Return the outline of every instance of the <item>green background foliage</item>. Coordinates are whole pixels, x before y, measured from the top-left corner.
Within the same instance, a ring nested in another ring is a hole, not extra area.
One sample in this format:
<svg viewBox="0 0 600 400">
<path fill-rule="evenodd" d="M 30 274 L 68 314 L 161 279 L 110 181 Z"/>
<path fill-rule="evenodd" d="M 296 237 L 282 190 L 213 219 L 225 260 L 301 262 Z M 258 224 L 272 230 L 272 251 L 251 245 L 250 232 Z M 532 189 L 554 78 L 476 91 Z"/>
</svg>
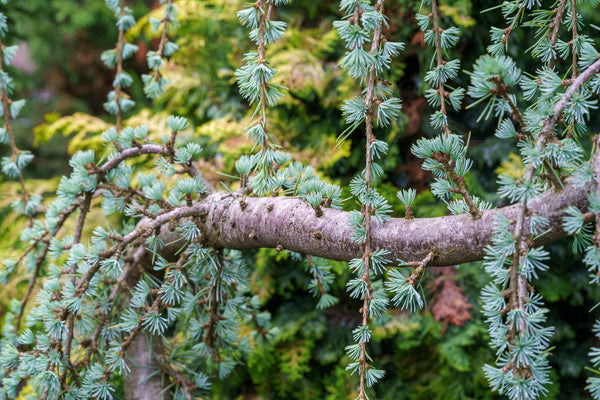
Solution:
<svg viewBox="0 0 600 400">
<path fill-rule="evenodd" d="M 9 10 L 8 15 L 15 28 L 11 42 L 27 41 L 37 68 L 33 73 L 13 71 L 28 104 L 16 126 L 20 148 L 30 148 L 36 155 L 33 167 L 26 170 L 27 184 L 35 193 L 49 196 L 56 189 L 58 175 L 68 171 L 67 155 L 84 148 L 99 149 L 99 136 L 113 121 L 101 108 L 113 78 L 98 59 L 102 51 L 113 46 L 117 38 L 111 14 L 100 0 L 28 0 Z M 316 300 L 306 289 L 311 278 L 304 261 L 284 251 L 264 250 L 243 253 L 255 265 L 251 279 L 253 291 L 280 331 L 276 336 L 255 344 L 251 356 L 226 379 L 213 384 L 213 399 L 349 398 L 356 386 L 344 370 L 348 362 L 343 347 L 351 342 L 351 330 L 358 324 L 360 303 L 349 298 L 344 288 L 350 274 L 344 263 L 330 262 L 335 278 L 330 292 L 342 300 L 327 310 L 315 310 Z M 172 81 L 165 94 L 153 103 L 144 100 L 141 81 L 135 81 L 131 92 L 138 104 L 126 117 L 125 126 L 146 123 L 157 138 L 169 114 L 183 115 L 191 121 L 186 137 L 205 147 L 199 166 L 212 183 L 224 179 L 232 189 L 238 183 L 222 174 L 234 174 L 234 161 L 253 147 L 241 132 L 252 112 L 235 85 L 234 73 L 251 45 L 234 13 L 243 6 L 239 0 L 179 0 L 179 47 L 164 75 Z M 480 368 L 495 359 L 487 344 L 487 329 L 479 309 L 479 292 L 487 280 L 479 262 L 457 267 L 447 276 L 435 271 L 428 273 L 423 284 L 430 308 L 420 313 L 390 312 L 381 326 L 374 327 L 370 353 L 386 372 L 385 378 L 375 388 L 375 399 L 494 399 Z M 337 1 L 298 0 L 280 11 L 289 28 L 284 39 L 269 48 L 269 61 L 278 69 L 277 82 L 289 88 L 289 95 L 269 114 L 271 131 L 277 142 L 327 180 L 345 187 L 361 167 L 364 145 L 363 133 L 356 130 L 344 144 L 335 149 L 337 135 L 344 130 L 340 101 L 357 93 L 356 84 L 336 65 L 345 50 L 331 23 L 338 18 Z M 424 101 L 424 77 L 434 53 L 425 46 L 414 16 L 421 2 L 409 0 L 386 1 L 390 24 L 386 36 L 407 44 L 388 79 L 403 102 L 403 113 L 391 128 L 375 132 L 377 137 L 388 142 L 391 150 L 382 164 L 385 171 L 381 191 L 395 209 L 393 216 L 403 216 L 404 208 L 396 198 L 394 187 L 420 189 L 413 208 L 417 217 L 444 216 L 446 208 L 425 189 L 429 179 L 408 149 L 417 139 L 433 134 L 428 123 L 431 112 Z M 589 312 L 600 293 L 588 284 L 585 269 L 572 255 L 568 240 L 551 245 L 553 274 L 545 275 L 535 283 L 551 310 L 550 323 L 558 328 L 552 341 L 555 382 L 549 389 L 548 399 L 584 399 L 586 353 L 594 342 L 589 330 L 598 311 Z M 476 195 L 497 204 L 494 169 L 523 171 L 518 158 L 511 164 L 501 163 L 505 155 L 517 149 L 493 137 L 493 122 L 476 122 L 475 110 L 450 114 L 450 125 L 471 135 L 473 140 L 468 154 L 477 162 L 466 182 Z M 499 12 L 481 13 L 497 1 L 445 0 L 442 15 L 463 30 L 453 56 L 470 66 L 489 43 L 487 26 L 503 26 Z M 20 226 L 9 211 L 18 186 L 0 176 L 0 258 L 18 254 Z M 128 33 L 130 41 L 149 49 L 156 40 L 148 25 L 154 1 L 138 1 L 133 9 L 139 23 Z M 469 304 L 468 318 L 457 318 L 458 309 L 450 307 L 448 314 L 436 314 L 433 299 L 441 293 L 439 278 L 460 289 L 453 301 Z M 23 279 L 2 290 L 0 316 L 5 312 L 8 300 L 25 292 L 29 271 L 23 271 Z M 519 31 L 511 44 L 518 65 L 530 63 L 527 38 Z M 136 77 L 146 69 L 143 55 L 127 64 Z M 461 71 L 455 83 L 467 88 L 469 76 Z M 584 9 L 584 18 L 593 24 L 600 16 Z"/>
</svg>

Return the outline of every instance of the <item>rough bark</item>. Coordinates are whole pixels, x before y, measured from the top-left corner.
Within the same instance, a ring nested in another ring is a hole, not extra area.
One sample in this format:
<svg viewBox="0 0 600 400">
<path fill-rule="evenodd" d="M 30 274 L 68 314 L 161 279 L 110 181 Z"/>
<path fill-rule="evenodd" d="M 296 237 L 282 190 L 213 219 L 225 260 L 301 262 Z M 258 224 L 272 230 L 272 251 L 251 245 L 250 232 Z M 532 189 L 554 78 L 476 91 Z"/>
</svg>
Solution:
<svg viewBox="0 0 600 400">
<path fill-rule="evenodd" d="M 145 333 L 141 333 L 134 337 L 127 350 L 126 361 L 131 370 L 124 378 L 124 399 L 129 400 L 172 400 L 171 391 L 167 389 L 168 379 L 158 364 L 158 360 L 164 358 L 164 350 L 160 343 L 161 339 Z M 164 271 L 155 271 L 152 267 L 152 257 L 150 252 L 144 250 L 143 246 L 139 245 L 130 250 L 126 265 L 126 270 L 119 285 L 123 284 L 126 291 L 131 290 L 138 282 L 143 272 L 151 274 L 162 280 L 164 276 Z M 173 246 L 166 246 L 165 250 L 174 254 Z M 113 300 L 119 289 L 118 285 L 111 296 Z"/>
<path fill-rule="evenodd" d="M 167 385 L 163 379 L 166 379 L 160 371 L 156 361 L 156 357 L 160 357 L 162 349 L 155 339 L 149 347 L 148 342 L 152 339 L 144 335 L 139 335 L 134 338 L 129 348 L 127 361 L 131 369 L 130 373 L 124 377 L 125 399 L 130 400 L 169 400 L 172 398 L 169 391 L 164 389 Z"/>
<path fill-rule="evenodd" d="M 271 197 L 259 198 L 246 198 L 244 209 L 231 195 L 223 193 L 213 193 L 194 206 L 202 217 L 201 228 L 207 245 L 234 249 L 269 248 L 278 247 L 325 258 L 346 261 L 361 256 L 361 246 L 353 242 L 351 229 L 348 223 L 348 212 L 324 208 L 322 217 L 317 217 L 313 208 L 304 201 L 297 199 Z M 474 220 L 470 214 L 408 220 L 395 218 L 378 227 L 373 221 L 373 247 L 390 251 L 389 260 L 401 259 L 408 262 L 422 260 L 432 249 L 435 254 L 430 266 L 445 266 L 484 259 L 484 247 L 489 243 L 496 214 L 501 213 L 510 219 L 515 219 L 518 209 L 516 204 L 483 212 L 481 218 Z M 571 205 L 583 210 L 588 206 L 587 194 L 589 187 L 578 188 L 568 184 L 562 192 L 551 191 L 531 201 L 529 207 L 530 211 L 525 222 L 525 231 L 528 232 L 529 218 L 533 215 L 544 216 L 550 221 L 548 232 L 535 240 L 534 246 L 547 244 L 567 235 L 562 228 L 563 209 Z"/>
</svg>

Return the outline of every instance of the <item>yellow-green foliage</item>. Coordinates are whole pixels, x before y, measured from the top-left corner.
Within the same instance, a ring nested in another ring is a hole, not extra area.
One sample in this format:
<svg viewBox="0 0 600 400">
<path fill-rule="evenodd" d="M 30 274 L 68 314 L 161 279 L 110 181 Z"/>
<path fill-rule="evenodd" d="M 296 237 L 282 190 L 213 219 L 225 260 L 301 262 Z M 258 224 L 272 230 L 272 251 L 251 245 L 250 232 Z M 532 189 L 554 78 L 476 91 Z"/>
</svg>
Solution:
<svg viewBox="0 0 600 400">
<path fill-rule="evenodd" d="M 384 324 L 375 326 L 372 332 L 373 340 L 383 340 L 383 339 L 395 337 L 401 334 L 419 329 L 419 323 L 410 319 L 408 312 L 395 311 L 390 313 L 391 318 Z"/>
<path fill-rule="evenodd" d="M 495 169 L 495 171 L 498 175 L 505 174 L 511 177 L 516 179 L 522 177 L 525 173 L 525 167 L 520 156 L 514 153 L 510 153 L 508 156 L 508 160 L 503 160 L 498 168 Z"/>
<path fill-rule="evenodd" d="M 310 367 L 309 363 L 312 356 L 311 351 L 314 346 L 314 342 L 307 340 L 295 340 L 280 347 L 281 361 L 280 365 L 284 374 L 287 374 L 287 377 L 290 381 L 294 381 L 300 379 L 304 373 L 310 371 Z"/>
<path fill-rule="evenodd" d="M 201 1 L 195 0 L 179 0 L 177 3 L 178 17 L 179 24 L 185 26 L 188 21 L 195 20 L 204 20 L 218 15 L 220 19 L 234 21 L 236 20 L 236 12 L 240 9 L 240 5 L 244 3 L 239 0 L 205 0 Z M 136 25 L 129 29 L 127 33 L 127 38 L 129 42 L 143 34 L 148 38 L 155 38 L 160 37 L 162 26 L 155 32 L 153 32 L 149 22 L 151 18 L 162 19 L 163 15 L 163 6 L 154 10 L 148 14 L 138 19 Z"/>
<path fill-rule="evenodd" d="M 39 145 L 46 142 L 56 135 L 60 135 L 70 138 L 69 143 L 68 150 L 70 154 L 83 150 L 92 149 L 98 154 L 104 150 L 104 143 L 101 138 L 100 134 L 114 125 L 101 119 L 88 114 L 78 112 L 69 116 L 60 117 L 55 114 L 49 114 L 45 116 L 46 122 L 34 128 L 35 140 L 35 145 Z M 148 128 L 148 137 L 154 141 L 159 141 L 161 136 L 170 132 L 167 123 L 168 114 L 164 112 L 153 112 L 148 109 L 144 109 L 123 122 L 124 127 L 129 126 L 134 127 L 145 124 Z M 182 131 L 182 135 L 190 134 L 191 128 Z"/>
<path fill-rule="evenodd" d="M 236 13 L 241 7 L 244 1 L 236 0 L 179 0 L 177 4 L 179 25 L 176 38 L 172 38 L 182 49 L 173 55 L 173 59 L 178 67 L 193 70 L 199 68 L 205 68 L 210 69 L 214 60 L 203 58 L 212 46 L 220 46 L 224 49 L 234 45 L 238 47 L 241 43 L 225 28 L 226 24 L 238 25 Z M 137 21 L 136 25 L 127 32 L 128 41 L 134 41 L 143 36 L 147 39 L 158 38 L 162 33 L 162 26 L 154 33 L 149 22 L 151 18 L 162 19 L 163 8 L 158 8 Z M 213 56 L 229 56 L 226 51 L 219 54 L 213 54 Z"/>
<path fill-rule="evenodd" d="M 279 66 L 276 78 L 277 83 L 287 87 L 290 91 L 303 97 L 314 91 L 320 96 L 322 96 L 326 87 L 326 81 L 331 80 L 334 76 L 331 72 L 331 68 L 326 68 L 323 61 L 306 50 L 301 48 L 287 51 L 275 54 L 271 59 L 272 64 Z M 283 102 L 294 101 L 294 97 L 286 96 Z"/>
<path fill-rule="evenodd" d="M 1 267 L 1 260 L 18 258 L 29 244 L 20 241 L 21 232 L 28 222 L 28 220 L 13 212 L 10 203 L 20 196 L 20 182 L 9 181 L 0 183 L 3 196 L 0 196 L 0 244 L 0 269 Z M 33 271 L 24 271 L 15 273 L 16 279 L 11 279 L 8 284 L 2 287 L 3 296 L 0 300 L 0 316 L 2 315 L 2 311 L 10 299 L 22 299 Z M 26 180 L 25 183 L 31 195 L 43 195 L 43 206 L 47 206 L 54 198 L 60 179 L 57 177 L 52 179 L 42 180 Z M 104 216 L 99 201 L 94 201 L 86 220 L 86 224 L 82 234 L 82 241 L 87 241 L 91 236 L 93 229 L 98 226 L 104 226 L 108 222 L 114 226 L 117 217 Z M 78 218 L 69 218 L 57 236 L 61 238 L 64 232 L 74 232 Z M 36 304 L 30 301 L 27 307 L 32 307 Z M 41 285 L 45 282 L 41 280 L 37 283 Z M 44 269 L 48 264 L 43 264 Z"/>
<path fill-rule="evenodd" d="M 2 194 L 0 197 L 0 243 L 3 243 L 0 247 L 0 260 L 14 256 L 21 250 L 26 247 L 25 244 L 19 241 L 20 232 L 28 221 L 13 211 L 10 204 L 21 196 L 21 187 L 18 181 L 5 181 L 0 183 Z M 55 193 L 59 181 L 58 177 L 48 180 L 26 180 L 25 183 L 31 195 L 43 195 L 46 204 L 50 202 Z"/>
<path fill-rule="evenodd" d="M 454 5 L 442 4 L 439 7 L 440 11 L 445 15 L 452 17 L 454 23 L 457 25 L 468 28 L 475 24 L 475 19 L 470 16 L 471 12 L 472 5 L 471 1 L 467 0 L 460 0 L 456 1 Z"/>
<path fill-rule="evenodd" d="M 304 98 L 312 92 L 319 96 L 331 99 L 331 103 L 338 104 L 339 98 L 333 81 L 340 78 L 341 72 L 334 63 L 325 61 L 322 56 L 332 52 L 338 39 L 336 32 L 330 27 L 324 28 L 300 30 L 293 28 L 288 29 L 284 38 L 272 46 L 268 53 L 270 63 L 277 67 L 278 73 L 275 78 L 276 82 L 288 88 L 295 96 L 287 96 L 283 99 L 283 103 L 293 101 L 296 96 Z"/>
<path fill-rule="evenodd" d="M 72 115 L 61 117 L 57 113 L 45 114 L 45 123 L 34 128 L 34 144 L 37 146 L 46 142 L 56 135 L 61 135 L 65 137 L 70 137 L 68 151 L 72 154 L 80 150 L 87 149 L 93 149 L 97 151 L 102 148 L 102 142 L 100 134 L 111 127 L 111 124 L 97 117 L 84 113 L 78 112 Z"/>
<path fill-rule="evenodd" d="M 9 259 L 16 259 L 23 251 L 28 246 L 19 240 L 22 229 L 26 226 L 27 220 L 12 211 L 11 202 L 20 197 L 20 182 L 8 181 L 0 183 L 2 194 L 0 197 L 0 244 L 0 268 L 2 268 L 2 260 Z M 7 305 L 11 299 L 22 299 L 30 279 L 32 271 L 23 271 L 24 273 L 17 272 L 14 279 L 9 280 L 7 285 L 2 286 L 2 298 L 0 298 L 0 316 L 2 316 Z M 48 196 L 54 196 L 59 180 L 59 178 L 47 180 L 26 180 L 25 183 L 31 195 L 43 195 L 46 201 L 43 203 L 47 204 L 50 201 Z"/>
<path fill-rule="evenodd" d="M 243 131 L 245 124 L 238 121 L 234 121 L 229 118 L 221 118 L 223 119 L 212 120 L 196 128 L 195 132 L 196 136 L 204 136 L 208 139 L 208 143 L 217 145 L 217 152 L 221 157 L 220 163 L 224 172 L 235 174 L 234 169 L 236 160 L 243 154 L 249 154 L 252 148 L 251 142 L 245 138 Z"/>
</svg>

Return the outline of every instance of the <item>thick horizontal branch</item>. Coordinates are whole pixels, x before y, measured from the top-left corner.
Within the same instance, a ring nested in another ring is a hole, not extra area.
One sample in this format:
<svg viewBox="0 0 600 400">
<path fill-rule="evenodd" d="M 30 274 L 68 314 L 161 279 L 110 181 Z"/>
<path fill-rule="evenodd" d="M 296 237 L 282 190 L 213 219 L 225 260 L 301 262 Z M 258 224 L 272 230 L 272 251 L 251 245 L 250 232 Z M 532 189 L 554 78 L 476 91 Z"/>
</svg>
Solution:
<svg viewBox="0 0 600 400">
<path fill-rule="evenodd" d="M 287 249 L 302 253 L 330 259 L 347 261 L 362 257 L 363 246 L 352 241 L 352 230 L 348 223 L 348 212 L 324 208 L 323 214 L 318 217 L 312 207 L 302 200 L 276 197 L 246 198 L 242 206 L 231 194 L 214 192 L 191 206 L 180 209 L 178 217 L 196 216 L 207 245 L 232 249 L 271 248 Z M 392 219 L 379 228 L 374 221 L 371 225 L 372 248 L 389 250 L 389 259 L 417 263 L 421 262 L 433 251 L 434 257 L 428 265 L 443 266 L 482 260 L 485 254 L 485 247 L 489 244 L 496 214 L 501 213 L 511 220 L 516 220 L 520 205 L 511 205 L 499 209 L 483 211 L 481 218 L 474 220 L 470 214 L 432 218 L 414 219 Z M 588 205 L 587 195 L 590 187 L 578 188 L 568 184 L 565 189 L 559 192 L 552 190 L 527 204 L 528 214 L 524 221 L 523 232 L 529 232 L 529 219 L 534 215 L 545 217 L 549 220 L 547 231 L 533 242 L 532 246 L 540 246 L 557 240 L 567 235 L 562 228 L 563 209 L 572 205 L 584 211 Z M 585 84 L 592 76 L 600 71 L 600 60 L 597 60 L 575 79 L 553 108 L 554 113 L 546 122 L 537 140 L 542 142 L 551 135 L 571 96 Z M 145 145 L 125 150 L 98 169 L 102 172 L 114 167 L 124 159 L 142 154 L 167 154 L 168 149 L 155 145 Z M 158 227 L 166 213 L 151 222 L 154 228 Z M 597 169 L 599 161 L 597 154 L 592 163 Z"/>
<path fill-rule="evenodd" d="M 324 208 L 322 216 L 317 217 L 312 207 L 302 200 L 276 197 L 246 198 L 244 210 L 231 195 L 224 193 L 213 193 L 193 208 L 201 210 L 204 222 L 203 233 L 208 245 L 233 249 L 270 248 L 282 248 L 329 259 L 346 261 L 362 256 L 362 246 L 352 241 L 352 230 L 348 223 L 348 212 Z M 392 260 L 400 259 L 409 262 L 422 260 L 433 250 L 435 258 L 427 265 L 444 266 L 480 260 L 484 258 L 484 248 L 490 241 L 495 215 L 502 212 L 508 219 L 515 220 L 518 210 L 517 204 L 497 209 L 484 211 L 480 219 L 474 220 L 470 214 L 406 220 L 394 218 L 379 227 L 373 222 L 373 247 L 388 250 Z M 525 232 L 529 230 L 529 218 L 533 215 L 546 217 L 549 221 L 547 232 L 534 241 L 534 246 L 543 245 L 557 240 L 567 235 L 562 228 L 563 209 L 571 205 L 583 210 L 588 206 L 587 195 L 589 188 L 578 188 L 568 185 L 561 193 L 551 191 L 530 202 L 528 215 L 525 222 Z"/>
</svg>

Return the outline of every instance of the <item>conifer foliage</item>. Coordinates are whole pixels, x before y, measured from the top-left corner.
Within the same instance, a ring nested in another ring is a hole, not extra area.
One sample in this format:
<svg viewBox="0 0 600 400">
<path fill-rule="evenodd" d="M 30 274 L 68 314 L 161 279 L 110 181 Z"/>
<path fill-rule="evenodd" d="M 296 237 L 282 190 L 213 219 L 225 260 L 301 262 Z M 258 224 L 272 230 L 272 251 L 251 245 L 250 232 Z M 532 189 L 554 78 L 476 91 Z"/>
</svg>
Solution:
<svg viewBox="0 0 600 400">
<path fill-rule="evenodd" d="M 540 276 L 553 273 L 547 264 L 552 255 L 543 245 L 572 234 L 574 248 L 589 270 L 591 286 L 600 284 L 600 212 L 598 135 L 591 139 L 589 121 L 600 94 L 600 58 L 594 36 L 578 9 L 598 6 L 597 0 L 558 0 L 551 5 L 537 1 L 507 0 L 489 12 L 501 12 L 506 26 L 490 27 L 489 47 L 471 67 L 453 56 L 462 32 L 442 15 L 440 0 L 423 0 L 415 19 L 432 57 L 421 88 L 432 113 L 428 123 L 435 135 L 419 139 L 410 150 L 432 177 L 431 191 L 452 216 L 423 221 L 413 217 L 417 190 L 397 188 L 396 197 L 404 206 L 405 218 L 392 218 L 393 207 L 381 189 L 389 143 L 375 136 L 395 125 L 403 112 L 399 91 L 390 80 L 404 44 L 386 37 L 391 22 L 386 0 L 340 0 L 340 19 L 332 24 L 345 49 L 337 65 L 347 75 L 353 96 L 339 101 L 345 128 L 338 136 L 338 147 L 364 133 L 364 168 L 351 181 L 346 191 L 322 178 L 314 169 L 295 160 L 277 140 L 274 114 L 289 90 L 280 83 L 269 50 L 286 35 L 287 23 L 279 19 L 291 0 L 257 0 L 236 12 L 251 44 L 233 78 L 251 111 L 243 133 L 252 151 L 239 157 L 224 191 L 215 189 L 197 165 L 205 149 L 182 133 L 191 126 L 186 118 L 170 114 L 160 141 L 150 137 L 148 126 L 123 123 L 134 108 L 134 81 L 149 100 L 161 99 L 171 83 L 164 73 L 179 47 L 177 0 L 161 0 L 161 17 L 148 19 L 151 29 L 159 38 L 156 49 L 146 52 L 147 72 L 134 78 L 126 63 L 140 50 L 127 33 L 136 25 L 131 0 L 104 0 L 114 14 L 118 37 L 115 47 L 102 53 L 101 62 L 115 73 L 104 107 L 115 123 L 102 134 L 103 151 L 81 150 L 70 159 L 71 175 L 62 177 L 53 199 L 30 195 L 22 173 L 34 156 L 17 148 L 12 128 L 25 102 L 13 98 L 14 80 L 6 71 L 18 48 L 3 42 L 10 27 L 4 14 L 0 14 L 0 118 L 0 142 L 11 149 L 1 162 L 2 175 L 19 181 L 21 195 L 11 206 L 25 220 L 20 256 L 2 261 L 0 284 L 4 285 L 20 274 L 32 275 L 24 296 L 11 302 L 10 312 L 4 317 L 0 343 L 0 400 L 18 398 L 26 386 L 34 399 L 111 399 L 131 396 L 130 384 L 148 382 L 134 390 L 156 390 L 154 398 L 190 399 L 209 395 L 212 387 L 227 381 L 236 366 L 249 362 L 254 347 L 277 339 L 281 332 L 252 289 L 253 259 L 244 250 L 270 247 L 305 261 L 317 310 L 329 308 L 345 300 L 359 305 L 351 333 L 353 343 L 345 343 L 346 369 L 357 399 L 374 398 L 372 389 L 387 373 L 370 354 L 373 332 L 397 309 L 419 314 L 427 302 L 422 285 L 428 267 L 480 260 L 490 280 L 481 293 L 482 312 L 488 325 L 489 345 L 496 355 L 483 367 L 490 389 L 513 400 L 543 399 L 551 383 L 550 350 L 555 328 L 548 323 L 548 309 L 534 285 Z M 497 197 L 510 206 L 499 208 L 470 192 L 469 134 L 452 125 L 449 114 L 467 109 L 478 111 L 477 121 L 493 121 L 497 138 L 515 143 L 523 164 L 522 175 L 500 174 Z M 528 50 L 538 63 L 531 71 L 518 69 L 511 43 L 520 29 L 535 40 Z M 349 276 L 344 297 L 329 292 L 337 276 L 326 259 L 347 261 Z M 600 347 L 591 347 L 589 354 L 592 367 L 587 389 L 595 399 L 600 399 Z M 104 225 L 88 226 L 95 206 L 107 218 Z M 459 86 L 465 70 L 471 84 Z M 139 362 L 150 350 L 151 356 L 142 369 Z M 590 328 L 600 338 L 600 321 Z"/>
</svg>

